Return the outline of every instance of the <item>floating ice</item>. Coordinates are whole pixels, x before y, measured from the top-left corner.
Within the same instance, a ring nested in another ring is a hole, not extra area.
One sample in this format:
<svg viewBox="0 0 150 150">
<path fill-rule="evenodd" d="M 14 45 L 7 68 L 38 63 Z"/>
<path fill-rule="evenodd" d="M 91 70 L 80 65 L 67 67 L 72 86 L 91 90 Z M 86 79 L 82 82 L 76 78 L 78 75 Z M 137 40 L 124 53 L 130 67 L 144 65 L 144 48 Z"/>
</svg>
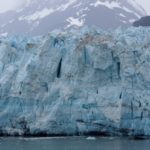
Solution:
<svg viewBox="0 0 150 150">
<path fill-rule="evenodd" d="M 96 140 L 96 137 L 88 137 L 85 139 L 90 140 Z"/>
</svg>

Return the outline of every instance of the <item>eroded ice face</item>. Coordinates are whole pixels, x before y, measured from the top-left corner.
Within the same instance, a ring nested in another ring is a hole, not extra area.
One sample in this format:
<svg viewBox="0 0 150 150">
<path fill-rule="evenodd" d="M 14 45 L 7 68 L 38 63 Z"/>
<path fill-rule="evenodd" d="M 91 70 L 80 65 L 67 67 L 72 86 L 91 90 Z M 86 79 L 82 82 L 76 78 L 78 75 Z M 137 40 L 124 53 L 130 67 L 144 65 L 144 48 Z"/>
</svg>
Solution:
<svg viewBox="0 0 150 150">
<path fill-rule="evenodd" d="M 35 135 L 41 134 L 45 135 L 50 134 L 58 135 L 63 134 L 72 134 L 91 133 L 91 132 L 103 134 L 150 135 L 149 125 L 150 121 L 149 117 L 150 81 L 150 72 L 148 68 L 150 67 L 150 52 L 149 50 L 150 28 L 131 28 L 124 30 L 120 29 L 113 31 L 104 31 L 97 28 L 85 28 L 81 30 L 61 31 L 50 32 L 47 36 L 31 38 L 23 37 L 1 38 L 0 47 L 0 128 L 0 133 L 12 135 L 17 134 L 22 135 L 26 134 Z"/>
</svg>

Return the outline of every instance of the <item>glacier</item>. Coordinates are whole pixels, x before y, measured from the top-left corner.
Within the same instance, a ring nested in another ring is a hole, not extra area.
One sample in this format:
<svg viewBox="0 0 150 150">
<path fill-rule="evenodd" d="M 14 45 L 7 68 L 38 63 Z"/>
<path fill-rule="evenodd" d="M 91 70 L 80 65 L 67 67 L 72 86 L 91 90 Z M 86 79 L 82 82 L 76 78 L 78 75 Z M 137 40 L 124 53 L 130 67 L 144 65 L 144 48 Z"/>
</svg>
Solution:
<svg viewBox="0 0 150 150">
<path fill-rule="evenodd" d="M 79 30 L 60 31 L 56 30 L 44 36 L 34 37 L 22 37 L 24 36 L 4 37 L 0 37 L 0 135 L 18 135 L 22 136 L 27 135 L 31 136 L 42 135 L 77 135 L 96 134 L 100 135 L 137 136 L 139 135 L 150 136 L 150 28 L 136 28 L 132 27 L 127 29 L 118 29 L 114 31 L 105 31 L 95 27 L 91 28 L 86 27 Z"/>
</svg>

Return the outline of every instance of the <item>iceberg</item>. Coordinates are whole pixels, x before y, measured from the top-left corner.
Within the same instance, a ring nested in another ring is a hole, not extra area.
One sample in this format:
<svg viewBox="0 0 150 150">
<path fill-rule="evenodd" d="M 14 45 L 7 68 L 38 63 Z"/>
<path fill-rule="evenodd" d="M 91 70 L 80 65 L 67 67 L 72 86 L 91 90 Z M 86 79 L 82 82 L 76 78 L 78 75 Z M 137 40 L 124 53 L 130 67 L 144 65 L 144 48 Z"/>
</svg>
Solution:
<svg viewBox="0 0 150 150">
<path fill-rule="evenodd" d="M 0 38 L 0 135 L 36 135 L 94 135 L 125 135 L 130 136 L 139 135 L 150 136 L 150 28 L 136 28 L 132 27 L 127 29 L 118 29 L 114 31 L 104 31 L 98 28 L 86 28 L 78 30 L 60 31 L 54 31 L 44 36 L 36 37 L 19 37 L 19 36 Z"/>
</svg>

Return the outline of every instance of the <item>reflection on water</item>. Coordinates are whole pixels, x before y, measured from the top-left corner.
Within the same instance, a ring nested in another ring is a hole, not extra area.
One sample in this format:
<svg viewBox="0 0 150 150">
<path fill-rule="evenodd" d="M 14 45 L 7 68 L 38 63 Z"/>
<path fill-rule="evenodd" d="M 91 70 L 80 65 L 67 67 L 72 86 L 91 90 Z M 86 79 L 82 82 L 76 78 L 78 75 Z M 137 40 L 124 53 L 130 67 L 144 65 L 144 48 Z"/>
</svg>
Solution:
<svg viewBox="0 0 150 150">
<path fill-rule="evenodd" d="M 60 138 L 0 138 L 0 150 L 150 150 L 150 140 L 142 140 L 140 141 L 130 140 L 126 138 L 119 138 L 113 137 L 115 138 L 103 137 L 96 138 L 90 137 L 62 137 Z"/>
</svg>

